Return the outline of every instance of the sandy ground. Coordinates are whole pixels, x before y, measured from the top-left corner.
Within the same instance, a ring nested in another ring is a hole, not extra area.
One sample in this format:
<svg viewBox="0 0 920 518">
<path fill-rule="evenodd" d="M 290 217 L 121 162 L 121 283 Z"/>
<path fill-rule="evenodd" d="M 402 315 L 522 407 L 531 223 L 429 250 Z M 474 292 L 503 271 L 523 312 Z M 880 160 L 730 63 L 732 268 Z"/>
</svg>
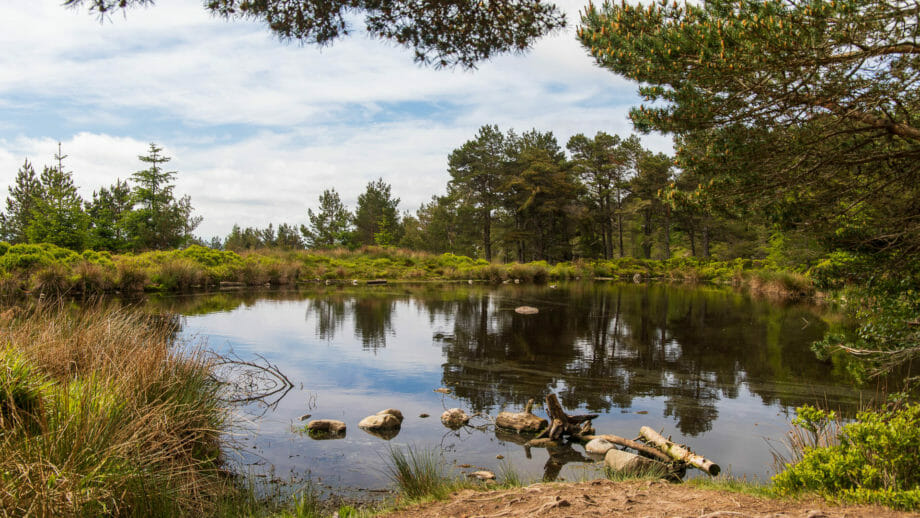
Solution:
<svg viewBox="0 0 920 518">
<path fill-rule="evenodd" d="M 521 488 L 498 491 L 481 491 L 465 490 L 454 494 L 449 500 L 408 507 L 385 517 L 473 518 L 540 517 L 680 517 L 706 518 L 725 517 L 817 518 L 868 517 L 876 518 L 920 516 L 916 513 L 897 512 L 885 508 L 864 506 L 838 506 L 822 500 L 786 500 L 764 499 L 733 492 L 696 488 L 691 486 L 650 481 L 611 482 L 606 479 L 580 483 L 536 484 Z"/>
</svg>

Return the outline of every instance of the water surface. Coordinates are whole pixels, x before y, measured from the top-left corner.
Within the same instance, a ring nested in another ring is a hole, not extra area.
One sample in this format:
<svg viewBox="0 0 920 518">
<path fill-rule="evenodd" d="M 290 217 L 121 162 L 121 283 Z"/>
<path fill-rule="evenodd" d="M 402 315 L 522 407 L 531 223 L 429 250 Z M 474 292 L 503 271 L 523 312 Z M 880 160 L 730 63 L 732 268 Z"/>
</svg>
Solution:
<svg viewBox="0 0 920 518">
<path fill-rule="evenodd" d="M 233 437 L 246 453 L 239 461 L 253 472 L 273 471 L 279 478 L 308 477 L 341 491 L 384 488 L 389 484 L 383 470 L 388 449 L 394 446 L 438 447 L 447 462 L 499 471 L 506 462 L 527 479 L 574 479 L 597 474 L 597 465 L 579 446 L 555 451 L 524 448 L 525 437 L 495 431 L 487 417 L 474 418 L 470 426 L 454 432 L 442 426 L 437 416 L 451 406 L 493 417 L 501 410 L 519 411 L 531 397 L 540 401 L 549 392 L 557 393 L 564 407 L 572 413 L 600 413 L 594 423 L 598 432 L 634 438 L 643 424 L 658 429 L 713 460 L 735 476 L 769 478 L 772 459 L 766 439 L 781 440 L 795 406 L 819 401 L 851 413 L 862 396 L 831 365 L 816 360 L 808 345 L 822 336 L 827 325 L 811 307 L 775 305 L 724 288 L 591 283 L 559 286 L 445 286 L 328 287 L 296 292 L 226 292 L 162 299 L 159 304 L 183 314 L 183 336 L 207 341 L 209 348 L 251 359 L 259 355 L 279 367 L 295 386 L 271 407 L 253 403 L 239 410 L 248 419 Z M 399 435 L 387 441 L 358 429 L 358 420 L 387 407 L 399 408 L 406 417 Z M 349 426 L 345 439 L 318 441 L 298 432 L 304 414 L 345 421 Z M 519 305 L 536 306 L 540 314 L 521 316 L 512 310 Z M 433 390 L 441 386 L 451 390 L 446 396 Z"/>
</svg>

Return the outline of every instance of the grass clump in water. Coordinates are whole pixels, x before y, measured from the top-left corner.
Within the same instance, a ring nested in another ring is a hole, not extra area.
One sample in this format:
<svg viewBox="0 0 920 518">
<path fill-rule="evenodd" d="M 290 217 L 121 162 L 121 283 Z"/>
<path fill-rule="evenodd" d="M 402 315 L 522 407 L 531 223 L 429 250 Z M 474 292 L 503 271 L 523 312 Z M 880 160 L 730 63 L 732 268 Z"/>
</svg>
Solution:
<svg viewBox="0 0 920 518">
<path fill-rule="evenodd" d="M 445 498 L 460 485 L 460 481 L 447 475 L 443 468 L 443 459 L 436 450 L 429 448 L 420 449 L 412 447 L 408 447 L 404 449 L 392 447 L 389 451 L 389 460 L 386 470 L 387 475 L 397 488 L 401 494 L 411 500 L 434 499 L 441 499 Z"/>
</svg>

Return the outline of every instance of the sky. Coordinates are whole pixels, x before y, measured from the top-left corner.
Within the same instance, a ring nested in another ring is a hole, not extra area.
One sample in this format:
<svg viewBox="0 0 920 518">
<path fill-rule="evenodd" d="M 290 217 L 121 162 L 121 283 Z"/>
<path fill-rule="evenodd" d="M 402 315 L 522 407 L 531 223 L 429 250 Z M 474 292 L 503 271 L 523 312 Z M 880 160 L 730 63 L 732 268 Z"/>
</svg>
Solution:
<svg viewBox="0 0 920 518">
<path fill-rule="evenodd" d="M 193 207 L 204 220 L 195 233 L 203 237 L 225 236 L 235 222 L 243 227 L 307 223 L 307 208 L 315 207 L 323 189 L 335 188 L 351 210 L 368 182 L 382 177 L 401 200 L 400 209 L 412 211 L 447 188 L 447 156 L 486 124 L 496 124 L 502 129 L 553 131 L 562 147 L 573 134 L 593 135 L 599 131 L 626 136 L 634 131 L 627 118 L 628 108 L 640 103 L 635 84 L 597 67 L 574 38 L 579 11 L 586 1 L 555 2 L 567 13 L 569 28 L 539 41 L 526 55 L 502 55 L 472 70 L 427 68 L 413 63 L 411 51 L 357 32 L 324 48 L 281 42 L 259 23 L 215 19 L 195 0 L 158 0 L 155 6 L 131 10 L 103 22 L 86 11 L 62 8 L 60 0 L 0 0 L 0 194 L 4 195 L 26 158 L 37 168 L 51 164 L 59 141 L 82 196 L 89 199 L 94 191 L 145 167 L 138 159 L 153 141 L 172 157 L 169 169 L 177 171 L 176 194 L 190 194 Z M 650 134 L 641 138 L 651 150 L 671 152 L 670 138 Z"/>
</svg>

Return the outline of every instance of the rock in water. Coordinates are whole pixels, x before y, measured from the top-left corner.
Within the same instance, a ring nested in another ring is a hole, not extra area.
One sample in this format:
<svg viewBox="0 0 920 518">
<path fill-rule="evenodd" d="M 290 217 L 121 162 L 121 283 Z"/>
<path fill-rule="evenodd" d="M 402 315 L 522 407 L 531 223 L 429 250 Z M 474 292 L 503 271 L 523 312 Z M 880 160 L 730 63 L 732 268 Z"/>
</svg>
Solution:
<svg viewBox="0 0 920 518">
<path fill-rule="evenodd" d="M 485 470 L 480 470 L 482 471 L 477 471 L 469 474 L 470 477 L 485 481 L 486 480 L 495 480 L 495 474 L 489 471 Z"/>
<path fill-rule="evenodd" d="M 390 430 L 400 428 L 400 422 L 398 418 L 390 414 L 377 414 L 375 415 L 369 416 L 361 420 L 358 425 L 361 428 L 367 430 Z"/>
<path fill-rule="evenodd" d="M 344 438 L 346 431 L 346 425 L 343 421 L 335 420 L 321 419 L 309 421 L 305 427 L 309 435 L 314 438 Z"/>
<path fill-rule="evenodd" d="M 520 306 L 516 307 L 514 311 L 519 314 L 526 315 L 536 314 L 540 312 L 537 308 L 529 306 Z"/>
<path fill-rule="evenodd" d="M 468 423 L 470 417 L 462 410 L 458 408 L 453 408 L 444 412 L 441 417 L 442 423 L 449 428 L 454 429 L 459 428 Z"/>
<path fill-rule="evenodd" d="M 604 455 L 610 450 L 616 446 L 612 443 L 602 438 L 595 438 L 590 441 L 585 445 L 585 449 L 587 453 L 600 455 Z"/>
<path fill-rule="evenodd" d="M 668 466 L 664 463 L 614 448 L 612 448 L 605 454 L 605 465 L 613 471 L 631 475 L 659 475 L 663 477 L 667 475 L 668 471 Z"/>
<path fill-rule="evenodd" d="M 390 415 L 396 418 L 400 424 L 402 423 L 404 418 L 402 413 L 400 410 L 393 408 L 388 408 L 377 413 L 376 415 Z"/>
<path fill-rule="evenodd" d="M 547 420 L 528 412 L 500 412 L 495 421 L 496 426 L 503 428 L 515 430 L 519 432 L 538 432 L 548 426 Z"/>
</svg>

